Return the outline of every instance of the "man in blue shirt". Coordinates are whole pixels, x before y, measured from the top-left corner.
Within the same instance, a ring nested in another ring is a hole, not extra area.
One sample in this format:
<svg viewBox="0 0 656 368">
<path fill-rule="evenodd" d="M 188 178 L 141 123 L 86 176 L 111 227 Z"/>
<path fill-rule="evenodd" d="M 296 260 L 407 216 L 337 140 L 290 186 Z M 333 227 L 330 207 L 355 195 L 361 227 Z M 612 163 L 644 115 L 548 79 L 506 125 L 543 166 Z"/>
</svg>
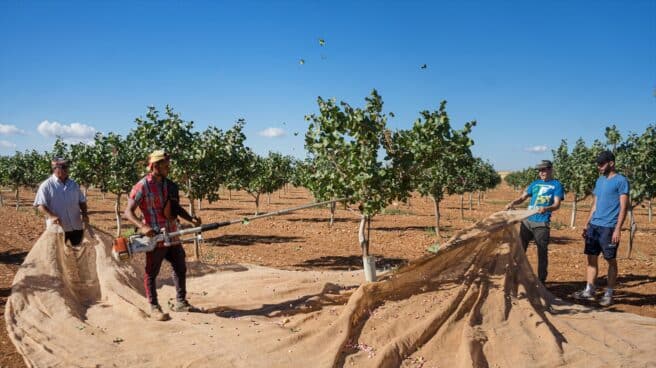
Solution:
<svg viewBox="0 0 656 368">
<path fill-rule="evenodd" d="M 595 300 L 595 283 L 598 272 L 598 256 L 602 252 L 608 264 L 608 286 L 599 304 L 606 307 L 612 304 L 613 292 L 616 282 L 618 270 L 616 258 L 617 248 L 620 242 L 621 230 L 629 205 L 629 194 L 630 188 L 628 179 L 615 171 L 615 157 L 611 151 L 603 151 L 596 160 L 600 176 L 596 182 L 591 210 L 582 234 L 585 240 L 584 252 L 587 256 L 586 285 L 584 290 L 574 293 L 574 297 L 578 299 Z"/>
<path fill-rule="evenodd" d="M 550 234 L 550 221 L 551 213 L 559 209 L 561 201 L 564 199 L 564 190 L 562 185 L 559 181 L 552 178 L 552 161 L 544 160 L 535 167 L 538 171 L 539 179 L 532 182 L 521 196 L 507 205 L 505 209 L 511 209 L 516 205 L 520 204 L 530 197 L 529 209 L 537 209 L 538 212 L 529 217 L 521 223 L 520 230 L 520 236 L 525 252 L 531 239 L 534 240 L 536 244 L 538 252 L 538 278 L 543 284 L 546 283 L 548 263 L 548 246 Z"/>
</svg>

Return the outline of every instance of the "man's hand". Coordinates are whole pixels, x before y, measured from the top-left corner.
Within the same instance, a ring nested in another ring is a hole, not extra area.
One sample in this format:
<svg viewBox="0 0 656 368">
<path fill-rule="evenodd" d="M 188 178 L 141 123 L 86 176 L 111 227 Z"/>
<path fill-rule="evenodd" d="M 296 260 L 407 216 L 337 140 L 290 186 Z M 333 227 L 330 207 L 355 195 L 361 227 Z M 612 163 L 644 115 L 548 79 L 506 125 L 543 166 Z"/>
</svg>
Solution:
<svg viewBox="0 0 656 368">
<path fill-rule="evenodd" d="M 587 238 L 588 226 L 587 224 L 586 224 L 583 229 L 582 232 L 582 236 L 584 239 Z"/>
<path fill-rule="evenodd" d="M 201 217 L 195 216 L 194 215 L 191 219 L 191 221 L 195 228 L 201 226 L 202 222 L 200 218 Z"/>
<path fill-rule="evenodd" d="M 60 225 L 60 219 L 56 216 L 52 216 L 50 217 L 49 218 L 49 219 L 51 223 Z"/>
<path fill-rule="evenodd" d="M 538 214 L 542 214 L 546 212 L 547 212 L 547 208 L 545 207 L 538 207 L 537 212 Z"/>
<path fill-rule="evenodd" d="M 89 217 L 87 213 L 83 213 L 81 216 L 83 223 L 88 224 L 89 224 Z"/>
<path fill-rule="evenodd" d="M 503 208 L 507 211 L 508 210 L 513 210 L 514 208 L 514 202 L 512 202 L 508 204 Z"/>
<path fill-rule="evenodd" d="M 147 225 L 142 225 L 139 230 L 141 234 L 150 237 L 152 237 L 156 235 L 155 231 L 149 226 Z"/>
<path fill-rule="evenodd" d="M 619 229 L 615 229 L 613 232 L 611 241 L 612 241 L 613 244 L 618 245 L 620 241 L 621 235 L 621 230 Z"/>
</svg>

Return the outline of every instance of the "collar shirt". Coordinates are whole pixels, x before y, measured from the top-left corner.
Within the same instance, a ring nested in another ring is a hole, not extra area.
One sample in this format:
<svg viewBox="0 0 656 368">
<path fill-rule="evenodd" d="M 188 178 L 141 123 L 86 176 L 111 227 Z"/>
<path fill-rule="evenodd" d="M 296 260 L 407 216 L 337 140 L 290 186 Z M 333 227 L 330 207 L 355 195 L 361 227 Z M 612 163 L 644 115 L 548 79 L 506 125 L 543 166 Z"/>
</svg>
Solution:
<svg viewBox="0 0 656 368">
<path fill-rule="evenodd" d="M 61 226 L 66 232 L 83 229 L 83 224 L 81 218 L 80 203 L 86 203 L 86 199 L 79 186 L 76 182 L 69 178 L 62 182 L 53 174 L 39 186 L 33 205 L 36 206 L 44 205 L 59 218 Z"/>
<path fill-rule="evenodd" d="M 168 197 L 168 189 L 166 183 L 167 179 L 157 182 L 152 174 L 148 174 L 142 179 L 134 185 L 128 197 L 135 201 L 138 205 L 143 215 L 143 223 L 151 227 L 155 232 L 160 233 L 162 229 L 166 229 L 168 233 L 177 231 L 177 225 L 175 221 L 168 220 L 164 215 L 164 208 L 165 202 Z M 171 240 L 172 245 L 180 243 L 178 236 Z M 158 247 L 163 245 L 158 243 Z"/>
</svg>

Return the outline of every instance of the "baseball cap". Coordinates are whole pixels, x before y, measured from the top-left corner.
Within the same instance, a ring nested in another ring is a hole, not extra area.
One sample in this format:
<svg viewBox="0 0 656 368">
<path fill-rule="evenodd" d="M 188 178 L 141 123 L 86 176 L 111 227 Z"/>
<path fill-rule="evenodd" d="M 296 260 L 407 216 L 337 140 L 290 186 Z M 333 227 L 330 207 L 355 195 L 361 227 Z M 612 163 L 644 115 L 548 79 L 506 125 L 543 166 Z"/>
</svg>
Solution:
<svg viewBox="0 0 656 368">
<path fill-rule="evenodd" d="M 615 157 L 613 153 L 607 150 L 600 153 L 596 160 L 597 164 L 601 165 L 602 164 L 612 161 L 615 161 Z"/>
<path fill-rule="evenodd" d="M 163 150 L 154 150 L 148 157 L 148 165 L 149 167 L 153 164 L 160 161 L 164 160 L 168 160 L 170 159 L 170 155 Z"/>
<path fill-rule="evenodd" d="M 543 160 L 538 164 L 536 165 L 536 169 L 539 169 L 537 170 L 543 169 L 552 168 L 552 162 L 548 160 Z"/>
<path fill-rule="evenodd" d="M 66 158 L 58 157 L 53 157 L 51 161 L 51 167 L 54 168 L 58 166 L 62 166 L 67 167 L 68 165 L 68 160 L 64 159 Z"/>
</svg>

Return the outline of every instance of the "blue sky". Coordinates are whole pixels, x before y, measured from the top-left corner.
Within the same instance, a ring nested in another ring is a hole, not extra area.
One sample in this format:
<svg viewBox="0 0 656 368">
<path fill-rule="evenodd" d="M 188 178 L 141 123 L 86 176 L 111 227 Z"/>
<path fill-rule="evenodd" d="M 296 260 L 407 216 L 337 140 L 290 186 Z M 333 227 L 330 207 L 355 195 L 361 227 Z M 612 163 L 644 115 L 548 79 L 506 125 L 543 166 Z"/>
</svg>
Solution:
<svg viewBox="0 0 656 368">
<path fill-rule="evenodd" d="M 263 155 L 270 150 L 303 157 L 304 115 L 316 112 L 316 96 L 333 97 L 359 107 L 374 87 L 383 97 L 386 110 L 397 114 L 389 123 L 395 129 L 408 128 L 421 110 L 434 109 L 446 98 L 453 125 L 460 128 L 466 120 L 478 120 L 473 135 L 476 155 L 491 161 L 498 170 L 519 169 L 549 157 L 562 138 L 572 143 L 581 136 L 588 142 L 603 138 L 604 127 L 615 123 L 623 134 L 642 131 L 656 120 L 656 1 L 498 1 L 400 2 L 330 1 L 259 2 L 151 1 L 4 1 L 0 2 L 0 155 L 27 149 L 49 150 L 57 133 L 72 141 L 82 139 L 95 131 L 127 134 L 150 104 L 162 109 L 169 104 L 200 131 L 211 125 L 227 129 L 239 118 L 246 118 L 247 144 Z M 267 128 L 282 130 L 283 136 L 262 135 Z"/>
</svg>

